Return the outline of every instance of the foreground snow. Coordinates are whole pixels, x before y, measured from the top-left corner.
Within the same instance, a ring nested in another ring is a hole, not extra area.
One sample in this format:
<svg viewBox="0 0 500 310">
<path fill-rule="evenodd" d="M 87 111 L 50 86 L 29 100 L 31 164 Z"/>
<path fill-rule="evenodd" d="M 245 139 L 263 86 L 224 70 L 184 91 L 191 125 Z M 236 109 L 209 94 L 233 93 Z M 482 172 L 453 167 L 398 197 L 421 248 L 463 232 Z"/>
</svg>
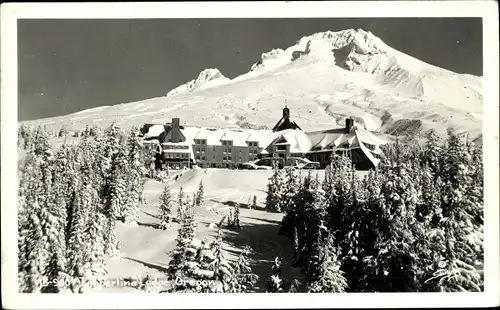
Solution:
<svg viewBox="0 0 500 310">
<path fill-rule="evenodd" d="M 275 257 L 280 255 L 284 260 L 283 277 L 287 280 L 301 276 L 300 271 L 289 268 L 293 251 L 291 244 L 286 238 L 276 235 L 283 214 L 271 213 L 260 210 L 251 210 L 246 206 L 251 196 L 256 195 L 258 206 L 264 208 L 267 182 L 273 171 L 261 170 L 256 171 L 246 170 L 202 169 L 185 171 L 176 181 L 171 183 L 171 192 L 174 201 L 181 186 L 189 198 L 197 189 L 199 183 L 202 179 L 205 187 L 204 205 L 195 208 L 195 219 L 197 223 L 196 238 L 201 240 L 205 238 L 212 240 L 217 235 L 217 225 L 222 217 L 228 214 L 232 205 L 237 202 L 242 204 L 240 217 L 242 230 L 232 230 L 224 229 L 224 256 L 231 261 L 235 260 L 245 245 L 251 246 L 254 251 L 250 256 L 252 269 L 260 278 L 258 289 L 262 291 L 271 275 L 271 267 Z M 149 204 L 141 206 L 138 225 L 130 226 L 120 223 L 117 228 L 117 235 L 121 243 L 121 257 L 108 260 L 108 287 L 96 288 L 96 292 L 139 292 L 127 278 L 142 278 L 149 274 L 152 278 L 165 281 L 165 273 L 169 260 L 168 252 L 174 248 L 178 224 L 173 222 L 172 229 L 165 231 L 158 229 L 159 221 L 157 217 L 156 204 L 165 184 L 155 181 L 148 181 L 145 188 L 145 195 Z M 319 177 L 323 179 L 324 171 L 319 170 Z M 175 208 L 171 214 L 176 214 Z"/>
</svg>

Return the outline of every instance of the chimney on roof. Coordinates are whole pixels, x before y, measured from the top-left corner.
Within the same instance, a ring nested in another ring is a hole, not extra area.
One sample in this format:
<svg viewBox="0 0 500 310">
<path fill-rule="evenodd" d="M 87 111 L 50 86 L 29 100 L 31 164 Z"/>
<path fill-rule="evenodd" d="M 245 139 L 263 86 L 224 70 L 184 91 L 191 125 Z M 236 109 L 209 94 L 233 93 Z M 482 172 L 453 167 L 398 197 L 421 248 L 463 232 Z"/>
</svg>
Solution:
<svg viewBox="0 0 500 310">
<path fill-rule="evenodd" d="M 345 127 L 346 133 L 350 133 L 351 130 L 354 124 L 353 118 L 352 120 L 349 116 L 347 119 L 346 117 L 345 123 Z"/>
<path fill-rule="evenodd" d="M 172 143 L 176 143 L 180 142 L 180 119 L 178 118 L 172 118 L 171 127 L 171 139 Z"/>
</svg>

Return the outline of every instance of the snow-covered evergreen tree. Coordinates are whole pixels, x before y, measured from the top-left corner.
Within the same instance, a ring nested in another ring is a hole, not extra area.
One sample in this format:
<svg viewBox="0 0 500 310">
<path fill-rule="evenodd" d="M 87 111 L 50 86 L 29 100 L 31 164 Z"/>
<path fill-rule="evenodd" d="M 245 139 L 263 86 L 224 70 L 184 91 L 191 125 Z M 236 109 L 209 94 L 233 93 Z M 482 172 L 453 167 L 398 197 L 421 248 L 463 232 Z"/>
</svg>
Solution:
<svg viewBox="0 0 500 310">
<path fill-rule="evenodd" d="M 298 293 L 302 287 L 302 283 L 296 279 L 294 279 L 290 284 L 288 289 L 288 293 Z"/>
<path fill-rule="evenodd" d="M 268 285 L 267 292 L 272 293 L 277 293 L 284 292 L 283 284 L 283 280 L 281 275 L 282 261 L 280 257 L 276 257 L 273 264 L 272 269 L 272 274 L 268 282 Z"/>
<path fill-rule="evenodd" d="M 251 248 L 247 245 L 242 251 L 238 257 L 237 261 L 234 265 L 234 276 L 235 280 L 230 292 L 239 293 L 245 293 L 250 291 L 252 287 L 256 284 L 259 278 L 256 274 L 253 273 L 248 260 L 248 256 L 251 252 Z"/>
<path fill-rule="evenodd" d="M 58 133 L 58 137 L 64 137 L 68 135 L 69 133 L 69 131 L 66 125 L 64 124 L 63 124 Z"/>
<path fill-rule="evenodd" d="M 85 280 L 86 288 L 92 288 L 100 285 L 106 278 L 107 274 L 107 270 L 105 262 L 105 229 L 107 222 L 105 217 L 99 210 L 99 197 L 97 197 L 97 190 L 90 188 L 86 188 L 85 190 L 91 204 L 87 206 L 89 208 L 87 217 L 85 232 L 84 232 L 86 244 L 85 249 Z"/>
<path fill-rule="evenodd" d="M 141 158 L 142 152 L 137 134 L 137 130 L 134 126 L 129 133 L 126 145 L 128 149 L 128 159 L 129 165 L 127 168 L 128 172 L 126 178 L 128 194 L 122 211 L 122 215 L 126 223 L 133 224 L 137 222 L 137 218 L 145 181 L 144 176 L 145 173 L 143 159 Z"/>
<path fill-rule="evenodd" d="M 321 256 L 319 259 L 319 265 L 317 269 L 317 272 L 314 276 L 314 278 L 310 278 L 307 288 L 307 292 L 324 293 L 338 293 L 345 292 L 347 288 L 347 282 L 341 270 L 341 263 L 338 259 L 339 254 L 337 249 L 333 245 L 331 238 L 327 238 L 326 243 L 322 247 Z"/>
<path fill-rule="evenodd" d="M 169 279 L 174 280 L 178 278 L 185 280 L 187 276 L 186 273 L 189 267 L 189 263 L 193 261 L 196 255 L 197 254 L 190 250 L 190 245 L 192 244 L 195 237 L 195 227 L 194 214 L 191 207 L 189 206 L 186 211 L 178 231 L 178 235 L 176 241 L 176 248 L 171 253 L 171 259 L 169 263 L 168 274 Z"/>
<path fill-rule="evenodd" d="M 180 224 L 182 222 L 184 218 L 185 202 L 185 195 L 182 185 L 179 190 L 177 201 L 178 201 L 177 216 L 177 220 Z"/>
<path fill-rule="evenodd" d="M 203 179 L 199 184 L 197 194 L 196 192 L 195 202 L 196 206 L 200 206 L 202 204 L 204 196 L 204 192 Z"/>
<path fill-rule="evenodd" d="M 162 229 L 170 229 L 172 220 L 171 215 L 171 209 L 172 207 L 171 202 L 171 198 L 170 189 L 168 185 L 168 183 L 164 188 L 164 189 L 160 197 L 158 207 L 158 211 L 160 219 L 160 225 Z"/>
<path fill-rule="evenodd" d="M 442 155 L 442 139 L 434 130 L 430 130 L 427 135 L 426 143 L 422 158 L 423 162 L 427 164 L 433 173 L 437 176 L 440 169 L 440 159 Z"/>
<path fill-rule="evenodd" d="M 236 203 L 235 207 L 234 218 L 233 222 L 236 229 L 241 229 L 240 220 L 240 204 L 238 203 Z"/>
<path fill-rule="evenodd" d="M 284 182 L 282 172 L 282 170 L 280 170 L 275 166 L 273 174 L 269 181 L 268 186 L 266 201 L 266 207 L 265 207 L 268 212 L 282 212 L 281 207 L 282 195 L 284 187 Z"/>
<path fill-rule="evenodd" d="M 88 271 L 88 266 L 86 266 L 86 254 L 88 243 L 86 232 L 87 218 L 91 207 L 93 203 L 92 194 L 93 189 L 88 179 L 79 186 L 74 202 L 72 204 L 72 213 L 68 245 L 68 250 L 67 254 L 68 264 L 67 271 L 72 280 L 70 287 L 73 292 L 83 292 L 85 283 L 85 279 Z"/>
<path fill-rule="evenodd" d="M 253 194 L 252 202 L 250 206 L 250 209 L 257 209 L 257 197 L 254 195 Z"/>
<path fill-rule="evenodd" d="M 46 128 L 38 127 L 35 133 L 37 142 L 30 150 L 21 168 L 19 223 L 19 239 L 18 243 L 19 253 L 19 268 L 20 292 L 52 292 L 60 290 L 52 285 L 46 286 L 49 281 L 59 281 L 64 278 L 64 239 L 65 204 L 57 202 L 53 179 L 53 164 L 54 160 L 48 139 L 48 134 Z"/>
<path fill-rule="evenodd" d="M 27 154 L 24 164 L 21 168 L 20 189 L 21 194 L 18 215 L 18 233 L 19 237 L 18 244 L 18 258 L 19 286 L 20 292 L 39 292 L 42 288 L 44 279 L 45 269 L 49 258 L 49 254 L 42 243 L 42 239 L 47 237 L 44 231 L 42 222 L 40 218 L 43 207 L 43 202 L 39 199 L 44 194 L 42 185 L 43 179 L 43 174 L 41 168 L 42 160 L 32 152 Z"/>
<path fill-rule="evenodd" d="M 293 234 L 295 227 L 295 219 L 299 202 L 298 196 L 300 191 L 300 187 L 299 185 L 300 181 L 296 173 L 293 168 L 285 168 L 285 186 L 283 191 L 281 204 L 282 206 L 282 211 L 286 213 L 282 220 L 279 231 L 279 235 L 285 235 L 289 237 Z"/>
<path fill-rule="evenodd" d="M 481 263 L 483 250 L 482 239 L 473 237 L 479 235 L 478 230 L 482 223 L 476 223 L 477 219 L 482 213 L 482 199 L 477 194 L 472 176 L 473 172 L 471 156 L 468 151 L 465 141 L 450 129 L 445 150 L 441 162 L 441 175 L 444 185 L 441 189 L 441 200 L 442 218 L 439 224 L 444 236 L 442 252 L 443 260 L 434 274 L 437 284 L 442 291 L 478 291 L 482 281 L 477 271 L 473 266 Z"/>
</svg>

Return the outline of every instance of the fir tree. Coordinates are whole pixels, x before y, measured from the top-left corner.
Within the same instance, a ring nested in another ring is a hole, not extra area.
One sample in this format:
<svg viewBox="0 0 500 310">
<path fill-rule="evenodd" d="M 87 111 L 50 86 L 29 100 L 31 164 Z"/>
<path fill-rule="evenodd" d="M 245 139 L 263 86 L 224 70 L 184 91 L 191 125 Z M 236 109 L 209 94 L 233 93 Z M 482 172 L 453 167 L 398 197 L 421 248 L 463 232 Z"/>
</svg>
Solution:
<svg viewBox="0 0 500 310">
<path fill-rule="evenodd" d="M 233 228 L 235 224 L 234 221 L 234 215 L 231 207 L 229 210 L 229 214 L 227 218 L 227 227 L 229 228 Z"/>
<path fill-rule="evenodd" d="M 267 195 L 266 200 L 266 210 L 269 212 L 281 212 L 282 191 L 283 187 L 283 179 L 282 172 L 275 166 L 273 175 L 270 179 L 268 185 Z"/>
<path fill-rule="evenodd" d="M 426 145 L 425 146 L 425 150 L 423 153 L 423 162 L 427 164 L 433 173 L 437 176 L 440 170 L 440 160 L 442 153 L 442 141 L 441 139 L 434 130 L 430 130 L 427 135 Z"/>
<path fill-rule="evenodd" d="M 478 263 L 478 258 L 482 258 L 482 241 L 474 242 L 471 237 L 478 232 L 473 222 L 475 214 L 479 214 L 482 207 L 482 201 L 471 188 L 473 181 L 471 175 L 473 171 L 469 170 L 471 163 L 471 157 L 468 152 L 466 144 L 454 131 L 450 130 L 445 151 L 441 163 L 441 174 L 444 185 L 441 189 L 441 200 L 442 218 L 439 224 L 444 236 L 442 251 L 444 267 L 439 266 L 434 273 L 438 287 L 443 291 L 456 291 L 467 290 L 477 291 L 481 286 L 481 278 L 473 266 Z"/>
<path fill-rule="evenodd" d="M 88 245 L 85 232 L 87 223 L 86 220 L 90 207 L 92 204 L 92 188 L 87 179 L 78 189 L 78 190 L 75 200 L 72 205 L 72 213 L 70 230 L 68 244 L 68 251 L 67 255 L 68 263 L 67 271 L 72 280 L 70 287 L 73 292 L 83 292 L 87 272 L 85 254 L 86 256 L 86 248 Z"/>
<path fill-rule="evenodd" d="M 123 211 L 123 217 L 125 222 L 131 224 L 136 223 L 144 185 L 145 180 L 143 176 L 145 173 L 142 159 L 141 158 L 141 151 L 136 129 L 132 128 L 127 139 L 128 155 L 128 160 L 129 164 L 127 178 L 126 176 L 128 191 L 128 193 Z"/>
<path fill-rule="evenodd" d="M 240 204 L 238 203 L 236 203 L 235 208 L 234 217 L 233 224 L 234 222 L 234 227 L 238 229 L 241 229 L 240 220 L 239 218 L 240 214 Z"/>
<path fill-rule="evenodd" d="M 166 229 L 170 229 L 172 220 L 171 217 L 171 200 L 170 189 L 168 185 L 168 183 L 164 188 L 159 200 L 158 211 L 161 223 L 160 224 L 161 228 L 165 230 Z"/>
<path fill-rule="evenodd" d="M 230 292 L 241 293 L 249 292 L 252 287 L 256 284 L 259 278 L 256 274 L 253 273 L 248 260 L 248 256 L 251 252 L 251 248 L 247 246 L 242 250 L 239 256 L 237 261 L 234 267 L 234 273 L 235 283 L 232 288 Z"/>
<path fill-rule="evenodd" d="M 62 125 L 61 129 L 59 130 L 58 137 L 64 137 L 68 135 L 69 131 L 67 127 L 65 126 L 67 125 Z"/>
<path fill-rule="evenodd" d="M 283 280 L 281 276 L 281 272 L 282 264 L 281 258 L 277 257 L 276 257 L 272 267 L 272 274 L 268 282 L 268 287 L 267 292 L 272 293 L 277 293 L 284 292 L 283 285 Z"/>
<path fill-rule="evenodd" d="M 347 281 L 343 275 L 343 273 L 340 268 L 342 264 L 338 260 L 338 251 L 333 246 L 331 239 L 328 238 L 321 255 L 319 269 L 318 267 L 318 272 L 315 276 L 313 281 L 309 283 L 307 288 L 308 292 L 337 293 L 345 292 L 347 288 Z"/>
<path fill-rule="evenodd" d="M 294 279 L 290 284 L 289 286 L 288 293 L 298 293 L 301 287 L 302 287 L 302 283 L 300 282 L 296 279 Z"/>
<path fill-rule="evenodd" d="M 91 205 L 88 206 L 88 216 L 84 233 L 86 242 L 85 251 L 85 281 L 88 289 L 98 286 L 106 279 L 107 271 L 105 261 L 105 231 L 106 219 L 103 214 L 99 212 L 98 204 L 99 200 L 96 189 L 87 189 Z"/>
<path fill-rule="evenodd" d="M 253 194 L 252 203 L 250 209 L 257 209 L 257 197 L 254 195 Z"/>
<path fill-rule="evenodd" d="M 21 171 L 21 175 L 20 190 L 22 194 L 20 198 L 18 233 L 19 234 L 18 247 L 19 251 L 18 254 L 19 261 L 18 266 L 20 292 L 38 292 L 42 289 L 46 265 L 49 258 L 48 253 L 45 249 L 41 241 L 45 237 L 42 223 L 40 218 L 43 207 L 43 203 L 40 198 L 44 193 L 41 185 L 43 178 L 41 167 L 41 159 L 33 153 L 28 153 Z"/>
<path fill-rule="evenodd" d="M 183 189 L 183 187 L 181 186 L 178 194 L 178 198 L 177 219 L 179 223 L 183 221 L 184 217 L 184 207 L 185 209 L 184 203 L 185 195 Z"/>
<path fill-rule="evenodd" d="M 196 192 L 196 196 L 195 201 L 196 206 L 200 206 L 202 204 L 203 200 L 204 193 L 203 180 L 199 183 L 197 194 Z"/>
<path fill-rule="evenodd" d="M 195 235 L 195 228 L 194 215 L 190 207 L 186 211 L 185 216 L 178 230 L 178 235 L 176 241 L 176 248 L 171 253 L 171 259 L 169 263 L 168 274 L 169 279 L 174 280 L 178 278 L 182 279 L 186 279 L 186 271 L 189 265 L 189 262 L 193 261 L 196 253 L 192 253 L 189 248 L 193 242 Z M 177 289 L 181 289 L 179 286 Z"/>
</svg>

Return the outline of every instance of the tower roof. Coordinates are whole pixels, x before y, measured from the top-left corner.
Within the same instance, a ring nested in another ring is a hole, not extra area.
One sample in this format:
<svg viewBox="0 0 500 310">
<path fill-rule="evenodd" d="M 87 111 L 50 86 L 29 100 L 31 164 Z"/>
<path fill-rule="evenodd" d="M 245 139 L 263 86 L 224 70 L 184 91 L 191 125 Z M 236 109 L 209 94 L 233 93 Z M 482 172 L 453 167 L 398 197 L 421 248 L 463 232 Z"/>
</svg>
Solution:
<svg viewBox="0 0 500 310">
<path fill-rule="evenodd" d="M 278 122 L 273 128 L 273 132 L 282 131 L 282 130 L 291 129 L 297 129 L 302 130 L 294 121 L 290 120 L 290 110 L 287 106 L 286 103 L 284 109 L 283 107 L 283 112 L 282 117 Z"/>
</svg>

